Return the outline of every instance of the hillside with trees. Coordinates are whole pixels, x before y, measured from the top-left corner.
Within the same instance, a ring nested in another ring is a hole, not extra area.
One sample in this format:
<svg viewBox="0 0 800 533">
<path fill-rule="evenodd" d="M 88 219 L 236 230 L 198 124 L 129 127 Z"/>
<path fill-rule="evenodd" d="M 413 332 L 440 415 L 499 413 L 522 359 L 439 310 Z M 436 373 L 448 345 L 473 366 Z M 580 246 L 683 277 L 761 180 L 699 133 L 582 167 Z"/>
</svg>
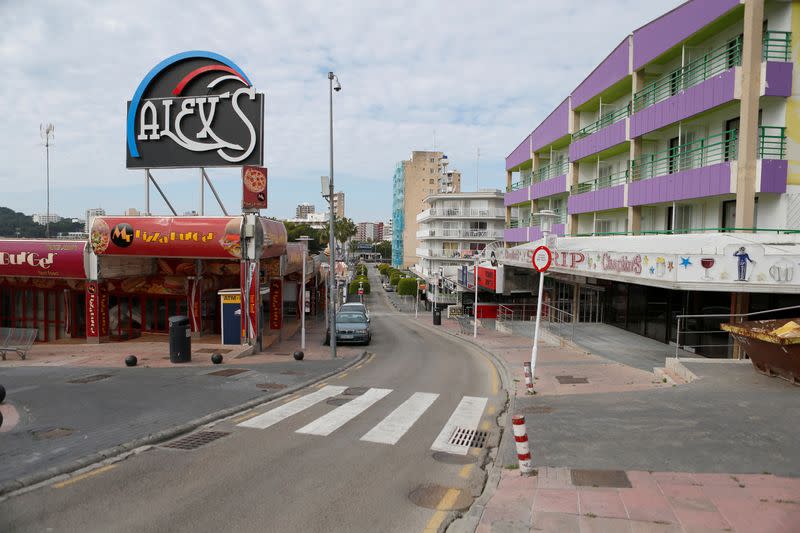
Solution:
<svg viewBox="0 0 800 533">
<path fill-rule="evenodd" d="M 45 226 L 35 223 L 30 216 L 20 212 L 16 212 L 9 208 L 5 207 L 0 207 L 0 237 L 39 238 L 45 238 Z M 58 222 L 50 224 L 50 232 L 51 236 L 55 236 L 60 233 L 83 231 L 84 227 L 83 223 L 78 222 L 74 223 L 69 219 L 65 219 Z"/>
</svg>

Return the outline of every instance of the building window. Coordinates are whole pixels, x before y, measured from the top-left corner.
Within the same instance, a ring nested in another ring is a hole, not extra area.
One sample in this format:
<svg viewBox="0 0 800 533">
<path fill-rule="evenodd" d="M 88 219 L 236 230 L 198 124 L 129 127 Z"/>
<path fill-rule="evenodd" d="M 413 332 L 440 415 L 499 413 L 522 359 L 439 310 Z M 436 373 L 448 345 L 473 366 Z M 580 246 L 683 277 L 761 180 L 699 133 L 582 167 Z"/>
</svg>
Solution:
<svg viewBox="0 0 800 533">
<path fill-rule="evenodd" d="M 434 169 L 432 167 L 430 170 L 431 175 L 432 174 L 434 173 Z"/>
<path fill-rule="evenodd" d="M 434 183 L 434 179 L 432 178 L 429 179 L 429 184 L 433 184 Z"/>
<path fill-rule="evenodd" d="M 595 222 L 595 234 L 606 234 L 611 233 L 611 225 L 612 221 L 607 219 L 597 219 Z"/>
</svg>

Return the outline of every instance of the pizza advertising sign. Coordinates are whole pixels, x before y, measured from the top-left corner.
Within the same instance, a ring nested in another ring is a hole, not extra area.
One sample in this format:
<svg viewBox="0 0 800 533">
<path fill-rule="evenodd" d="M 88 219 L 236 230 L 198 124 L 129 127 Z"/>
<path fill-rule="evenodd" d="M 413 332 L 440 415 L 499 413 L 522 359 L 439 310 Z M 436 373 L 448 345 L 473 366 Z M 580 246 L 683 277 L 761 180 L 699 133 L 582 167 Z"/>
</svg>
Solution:
<svg viewBox="0 0 800 533">
<path fill-rule="evenodd" d="M 95 255 L 112 255 L 222 259 L 241 259 L 241 217 L 204 217 L 188 216 L 186 217 L 95 217 L 90 232 L 90 242 Z"/>
<path fill-rule="evenodd" d="M 244 166 L 242 169 L 243 193 L 242 199 L 242 206 L 244 210 L 255 210 L 267 208 L 267 179 L 268 173 L 267 168 L 255 166 Z"/>
<path fill-rule="evenodd" d="M 127 169 L 211 167 L 221 167 L 263 164 L 263 133 L 264 95 L 257 92 L 247 75 L 231 60 L 221 55 L 206 51 L 190 51 L 177 54 L 165 59 L 149 71 L 137 88 L 128 104 L 126 129 Z"/>
</svg>

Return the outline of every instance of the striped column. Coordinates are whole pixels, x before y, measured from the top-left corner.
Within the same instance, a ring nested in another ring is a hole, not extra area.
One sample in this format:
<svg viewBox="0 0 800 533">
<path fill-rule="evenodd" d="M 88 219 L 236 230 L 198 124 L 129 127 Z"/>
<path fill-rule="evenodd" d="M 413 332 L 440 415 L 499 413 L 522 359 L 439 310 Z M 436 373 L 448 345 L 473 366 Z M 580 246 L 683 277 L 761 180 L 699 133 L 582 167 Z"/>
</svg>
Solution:
<svg viewBox="0 0 800 533">
<path fill-rule="evenodd" d="M 533 470 L 524 416 L 520 415 L 516 415 L 512 417 L 513 430 L 516 446 L 520 472 L 524 475 L 530 474 Z"/>
<path fill-rule="evenodd" d="M 532 376 L 531 367 L 531 362 L 524 362 L 524 367 L 525 381 L 527 389 L 528 394 L 533 394 L 534 392 Z"/>
</svg>

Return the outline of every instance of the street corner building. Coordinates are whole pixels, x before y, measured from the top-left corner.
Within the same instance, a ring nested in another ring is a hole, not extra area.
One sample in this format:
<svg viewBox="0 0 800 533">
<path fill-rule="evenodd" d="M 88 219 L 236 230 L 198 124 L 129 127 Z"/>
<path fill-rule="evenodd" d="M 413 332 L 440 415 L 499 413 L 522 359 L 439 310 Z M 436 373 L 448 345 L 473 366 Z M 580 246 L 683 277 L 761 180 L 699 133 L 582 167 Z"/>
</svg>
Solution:
<svg viewBox="0 0 800 533">
<path fill-rule="evenodd" d="M 556 215 L 550 230 L 557 235 L 552 266 L 545 279 L 545 301 L 569 320 L 606 323 L 707 356 L 728 357 L 735 354 L 720 344 L 719 323 L 730 321 L 732 315 L 799 305 L 800 227 L 800 145 L 800 101 L 797 68 L 800 25 L 800 3 L 774 0 L 691 0 L 625 36 L 600 64 L 513 149 L 506 159 L 506 175 L 504 248 L 495 253 L 506 273 L 532 270 L 531 255 L 543 238 L 538 212 L 549 209 Z M 785 312 L 797 317 L 796 309 Z"/>
<path fill-rule="evenodd" d="M 188 316 L 192 334 L 218 336 L 220 344 L 240 344 L 245 337 L 242 301 L 261 306 L 265 323 L 254 325 L 258 335 L 268 335 L 287 321 L 299 318 L 300 289 L 303 285 L 310 296 L 307 309 L 313 316 L 324 307 L 323 268 L 318 258 L 307 258 L 306 280 L 302 280 L 303 243 L 287 243 L 286 227 L 279 221 L 257 217 L 253 233 L 258 257 L 255 278 L 248 280 L 242 250 L 242 236 L 247 216 L 216 217 L 180 216 L 155 217 L 139 216 L 124 217 L 98 216 L 92 220 L 88 241 L 16 239 L 0 239 L 0 327 L 36 328 L 38 342 L 91 342 L 123 341 L 147 334 L 167 334 L 170 316 Z M 258 288 L 251 296 L 244 295 L 242 287 Z"/>
</svg>

